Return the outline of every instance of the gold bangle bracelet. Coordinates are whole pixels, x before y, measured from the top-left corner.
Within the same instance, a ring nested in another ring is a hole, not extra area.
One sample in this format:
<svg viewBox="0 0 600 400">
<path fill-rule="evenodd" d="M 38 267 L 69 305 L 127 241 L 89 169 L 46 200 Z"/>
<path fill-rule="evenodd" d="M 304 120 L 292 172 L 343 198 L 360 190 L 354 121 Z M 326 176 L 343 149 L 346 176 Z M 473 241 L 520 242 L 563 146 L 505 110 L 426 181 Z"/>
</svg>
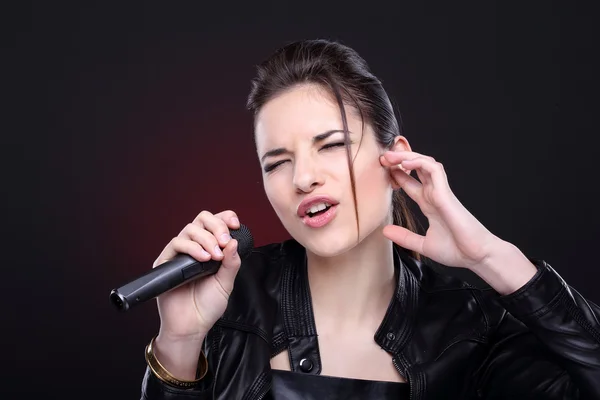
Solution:
<svg viewBox="0 0 600 400">
<path fill-rule="evenodd" d="M 205 376 L 208 370 L 208 363 L 203 352 L 201 352 L 196 373 L 196 379 L 192 381 L 179 380 L 166 370 L 164 367 L 155 356 L 153 351 L 156 335 L 146 347 L 145 356 L 146 361 L 153 374 L 162 381 L 168 384 L 181 388 L 190 388 L 196 386 Z"/>
</svg>

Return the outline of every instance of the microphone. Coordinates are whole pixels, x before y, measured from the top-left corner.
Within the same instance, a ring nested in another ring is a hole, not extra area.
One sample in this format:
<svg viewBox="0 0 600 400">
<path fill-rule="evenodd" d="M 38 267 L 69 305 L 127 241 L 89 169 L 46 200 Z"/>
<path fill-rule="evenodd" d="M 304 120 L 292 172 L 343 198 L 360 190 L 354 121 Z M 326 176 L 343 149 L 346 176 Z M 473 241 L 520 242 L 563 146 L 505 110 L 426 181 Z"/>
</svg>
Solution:
<svg viewBox="0 0 600 400">
<path fill-rule="evenodd" d="M 117 310 L 126 311 L 132 307 L 146 301 L 154 298 L 165 292 L 180 286 L 191 280 L 217 273 L 222 261 L 212 260 L 201 262 L 186 254 L 178 254 L 173 259 L 154 268 L 132 281 L 110 292 L 110 300 Z M 249 255 L 253 248 L 253 238 L 248 228 L 240 223 L 240 229 L 230 230 L 230 236 L 238 241 L 238 254 L 242 260 Z"/>
</svg>

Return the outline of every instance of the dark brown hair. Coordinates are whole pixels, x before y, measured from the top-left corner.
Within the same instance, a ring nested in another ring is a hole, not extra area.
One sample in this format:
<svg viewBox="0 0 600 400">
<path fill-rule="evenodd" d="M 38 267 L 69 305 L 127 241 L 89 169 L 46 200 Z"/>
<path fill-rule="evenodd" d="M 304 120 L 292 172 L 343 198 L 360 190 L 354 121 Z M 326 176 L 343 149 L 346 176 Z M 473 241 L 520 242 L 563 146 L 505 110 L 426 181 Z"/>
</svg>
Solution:
<svg viewBox="0 0 600 400">
<path fill-rule="evenodd" d="M 303 84 L 317 84 L 331 92 L 339 105 L 342 119 L 357 225 L 359 229 L 355 182 L 345 105 L 350 105 L 359 112 L 364 129 L 365 123 L 369 123 L 373 129 L 378 143 L 384 148 L 389 149 L 394 143 L 394 138 L 401 135 L 401 129 L 388 96 L 378 78 L 373 75 L 364 59 L 360 57 L 356 51 L 340 43 L 324 40 L 307 40 L 291 43 L 279 49 L 257 67 L 257 75 L 252 81 L 251 91 L 247 101 L 247 108 L 256 116 L 264 104 L 274 97 L 295 86 Z M 393 211 L 393 222 L 416 233 L 416 224 L 406 202 L 406 198 L 400 189 L 394 191 L 392 199 Z M 413 252 L 408 253 L 418 259 L 419 255 Z"/>
</svg>

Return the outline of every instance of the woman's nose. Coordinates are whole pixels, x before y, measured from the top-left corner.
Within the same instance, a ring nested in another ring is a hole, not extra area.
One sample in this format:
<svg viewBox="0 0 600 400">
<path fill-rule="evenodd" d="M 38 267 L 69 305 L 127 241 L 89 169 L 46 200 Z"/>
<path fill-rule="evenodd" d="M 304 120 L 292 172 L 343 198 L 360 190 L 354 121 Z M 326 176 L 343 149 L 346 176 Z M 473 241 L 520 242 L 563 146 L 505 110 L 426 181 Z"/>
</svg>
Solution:
<svg viewBox="0 0 600 400">
<path fill-rule="evenodd" d="M 323 184 L 323 178 L 315 164 L 307 161 L 302 163 L 297 163 L 295 166 L 294 176 L 294 180 L 293 184 L 296 189 L 303 192 L 309 192 L 313 190 L 317 187 Z"/>
</svg>

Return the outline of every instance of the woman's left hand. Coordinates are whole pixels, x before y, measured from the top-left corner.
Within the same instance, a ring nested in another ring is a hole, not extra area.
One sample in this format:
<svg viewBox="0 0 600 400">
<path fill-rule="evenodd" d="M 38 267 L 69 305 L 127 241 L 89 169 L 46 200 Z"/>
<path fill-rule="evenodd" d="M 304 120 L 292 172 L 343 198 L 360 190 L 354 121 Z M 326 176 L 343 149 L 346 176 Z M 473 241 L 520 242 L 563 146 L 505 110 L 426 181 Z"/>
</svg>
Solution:
<svg viewBox="0 0 600 400">
<path fill-rule="evenodd" d="M 482 264 L 501 240 L 485 228 L 460 202 L 451 190 L 443 166 L 431 157 L 410 151 L 388 151 L 380 157 L 381 164 L 389 169 L 395 189 L 402 188 L 418 205 L 428 220 L 429 226 L 425 236 L 414 233 L 403 227 L 392 225 L 386 226 L 383 231 L 384 235 L 397 244 L 407 249 L 415 251 L 443 265 L 471 269 Z M 420 182 L 409 174 L 413 170 L 417 172 Z"/>
</svg>

